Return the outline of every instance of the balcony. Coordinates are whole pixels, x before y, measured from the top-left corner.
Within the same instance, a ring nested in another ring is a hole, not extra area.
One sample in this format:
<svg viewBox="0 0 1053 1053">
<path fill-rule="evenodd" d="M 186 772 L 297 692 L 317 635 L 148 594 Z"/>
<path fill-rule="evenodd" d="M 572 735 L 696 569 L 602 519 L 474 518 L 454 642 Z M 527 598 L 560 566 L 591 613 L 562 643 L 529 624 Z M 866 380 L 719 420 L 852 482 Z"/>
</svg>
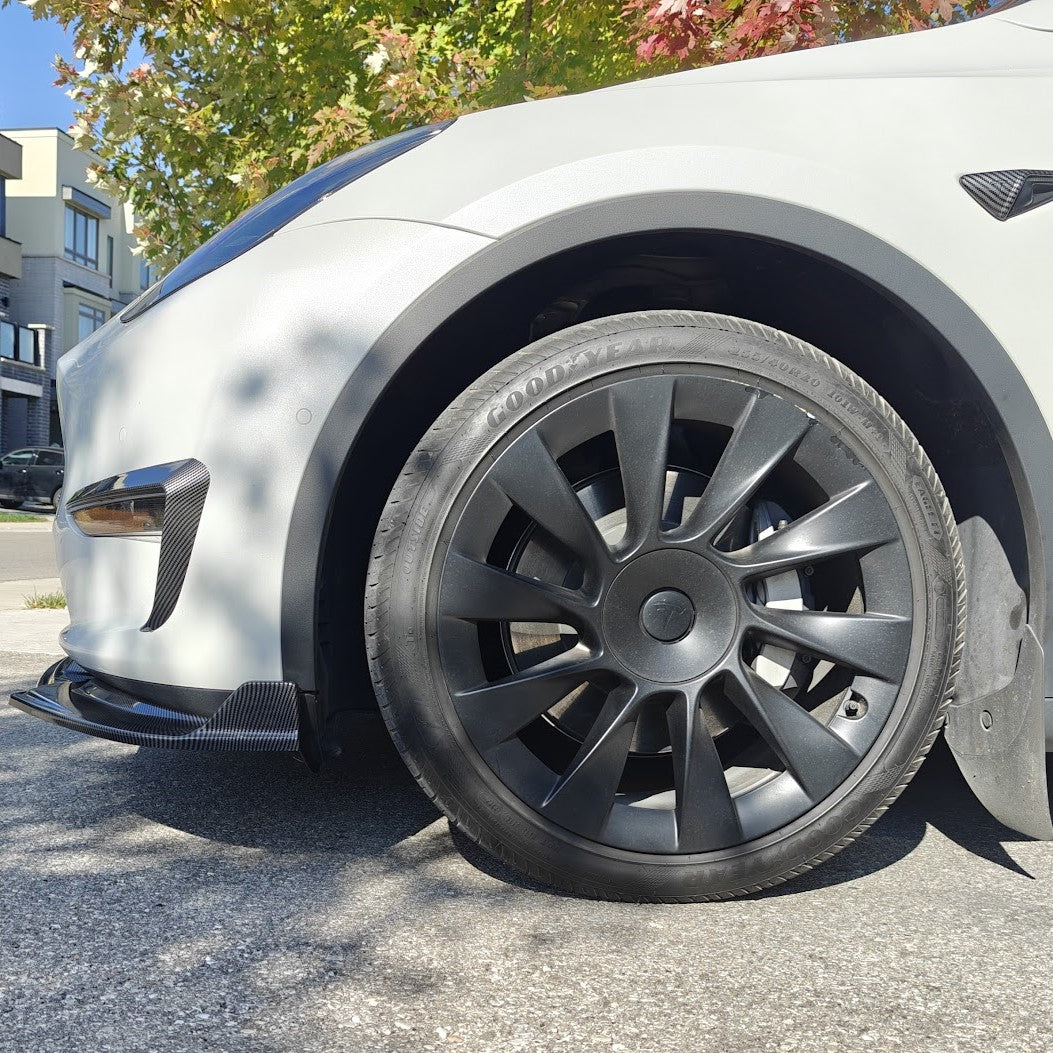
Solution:
<svg viewBox="0 0 1053 1053">
<path fill-rule="evenodd" d="M 22 247 L 21 243 L 0 235 L 0 277 L 7 277 L 17 279 L 21 278 L 22 272 Z"/>
<path fill-rule="evenodd" d="M 7 178 L 15 180 L 22 178 L 22 145 L 0 134 L 0 179 Z"/>
</svg>

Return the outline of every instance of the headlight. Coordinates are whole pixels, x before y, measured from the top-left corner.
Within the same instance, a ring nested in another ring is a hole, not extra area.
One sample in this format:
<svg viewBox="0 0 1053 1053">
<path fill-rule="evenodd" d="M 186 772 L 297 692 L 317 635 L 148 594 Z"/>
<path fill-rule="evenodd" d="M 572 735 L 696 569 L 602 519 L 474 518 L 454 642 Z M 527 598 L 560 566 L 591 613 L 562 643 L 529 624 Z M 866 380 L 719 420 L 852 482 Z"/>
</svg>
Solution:
<svg viewBox="0 0 1053 1053">
<path fill-rule="evenodd" d="M 80 508 L 70 513 L 78 528 L 86 535 L 96 537 L 107 536 L 159 535 L 164 525 L 165 499 L 163 495 L 154 495 Z"/>
<path fill-rule="evenodd" d="M 152 286 L 118 316 L 126 322 L 136 318 L 154 304 L 177 290 L 229 262 L 255 246 L 325 197 L 433 137 L 450 125 L 452 120 L 437 124 L 412 129 L 366 145 L 313 169 L 245 212 L 175 267 L 170 273 Z"/>
</svg>

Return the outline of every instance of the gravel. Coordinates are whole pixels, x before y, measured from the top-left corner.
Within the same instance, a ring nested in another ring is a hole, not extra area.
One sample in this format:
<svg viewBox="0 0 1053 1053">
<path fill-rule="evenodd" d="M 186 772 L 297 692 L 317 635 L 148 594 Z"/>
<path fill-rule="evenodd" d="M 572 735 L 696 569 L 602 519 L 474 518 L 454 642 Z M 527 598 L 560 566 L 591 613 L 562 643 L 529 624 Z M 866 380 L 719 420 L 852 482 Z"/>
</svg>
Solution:
<svg viewBox="0 0 1053 1053">
<path fill-rule="evenodd" d="M 378 723 L 363 717 L 357 745 L 339 766 L 315 776 L 291 757 L 165 753 L 83 738 L 2 707 L 0 728 L 0 1050 L 313 1051 L 720 1051 L 932 1050 L 994 1052 L 1053 1050 L 1053 847 L 1008 832 L 979 808 L 940 745 L 902 800 L 864 839 L 803 880 L 751 899 L 715 905 L 657 906 L 595 903 L 541 890 L 490 860 L 448 828 L 409 778 Z M 42 656 L 0 654 L 0 692 L 29 684 L 46 663 Z"/>
</svg>

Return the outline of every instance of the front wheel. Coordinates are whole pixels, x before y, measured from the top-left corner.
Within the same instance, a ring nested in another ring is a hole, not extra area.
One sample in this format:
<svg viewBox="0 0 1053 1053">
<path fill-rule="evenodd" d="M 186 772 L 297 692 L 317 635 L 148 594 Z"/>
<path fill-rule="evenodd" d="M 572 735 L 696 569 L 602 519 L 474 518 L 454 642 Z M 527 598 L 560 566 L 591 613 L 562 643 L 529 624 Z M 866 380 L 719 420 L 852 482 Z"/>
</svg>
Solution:
<svg viewBox="0 0 1053 1053">
<path fill-rule="evenodd" d="M 51 496 L 50 502 L 53 508 L 57 510 L 61 501 L 62 491 L 62 487 L 55 489 Z"/>
<path fill-rule="evenodd" d="M 516 353 L 470 387 L 423 437 L 393 491 L 377 530 L 365 603 L 370 667 L 384 717 L 410 769 L 455 824 L 480 845 L 541 880 L 575 892 L 631 900 L 700 900 L 756 891 L 801 873 L 836 852 L 872 822 L 909 781 L 939 729 L 961 658 L 965 579 L 956 528 L 936 473 L 904 423 L 868 384 L 820 351 L 781 332 L 725 316 L 654 311 L 575 326 Z"/>
</svg>

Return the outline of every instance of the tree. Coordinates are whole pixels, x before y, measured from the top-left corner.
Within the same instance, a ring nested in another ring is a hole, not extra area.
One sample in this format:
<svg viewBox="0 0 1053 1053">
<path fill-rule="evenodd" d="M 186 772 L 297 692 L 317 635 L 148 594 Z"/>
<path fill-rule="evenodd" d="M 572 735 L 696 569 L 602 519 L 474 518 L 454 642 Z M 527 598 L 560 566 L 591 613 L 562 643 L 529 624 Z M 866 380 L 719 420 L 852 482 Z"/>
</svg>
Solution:
<svg viewBox="0 0 1053 1053">
<path fill-rule="evenodd" d="M 252 204 L 321 161 L 409 125 L 444 119 L 477 108 L 602 86 L 646 74 L 916 27 L 966 16 L 983 0 L 967 0 L 952 9 L 948 0 L 871 0 L 841 7 L 817 0 L 418 0 L 95 0 L 23 0 L 38 18 L 51 18 L 73 31 L 76 54 L 56 61 L 58 81 L 79 104 L 73 135 L 100 158 L 93 175 L 102 187 L 132 201 L 146 258 L 167 268 Z"/>
<path fill-rule="evenodd" d="M 626 12 L 639 18 L 634 36 L 639 60 L 664 71 L 730 61 L 927 28 L 966 19 L 986 8 L 987 0 L 963 0 L 955 5 L 951 0 L 869 0 L 840 4 L 823 0 L 628 0 Z"/>
<path fill-rule="evenodd" d="M 101 159 L 93 175 L 102 187 L 132 201 L 148 258 L 166 268 L 243 210 L 319 162 L 409 125 L 439 120 L 479 107 L 588 87 L 633 75 L 635 60 L 620 23 L 620 7 L 595 0 L 499 0 L 495 5 L 466 0 L 361 0 L 355 4 L 325 0 L 24 0 L 37 17 L 54 19 L 74 33 L 75 55 L 57 59 L 58 81 L 79 104 L 73 135 Z"/>
</svg>

